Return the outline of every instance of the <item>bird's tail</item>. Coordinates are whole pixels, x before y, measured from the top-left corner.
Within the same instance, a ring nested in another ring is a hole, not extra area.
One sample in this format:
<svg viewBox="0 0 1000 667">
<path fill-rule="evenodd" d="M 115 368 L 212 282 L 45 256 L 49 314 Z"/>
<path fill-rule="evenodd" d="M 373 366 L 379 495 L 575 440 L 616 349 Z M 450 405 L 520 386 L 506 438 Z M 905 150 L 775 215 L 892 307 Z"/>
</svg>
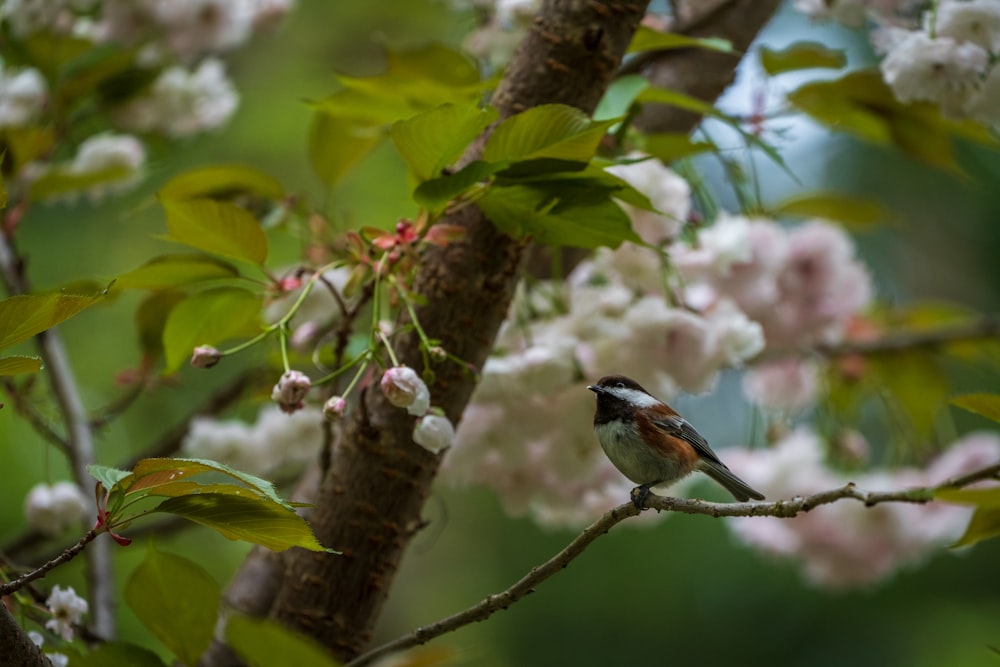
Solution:
<svg viewBox="0 0 1000 667">
<path fill-rule="evenodd" d="M 736 500 L 743 502 L 751 499 L 758 500 L 765 500 L 764 495 L 754 489 L 738 477 L 723 464 L 701 458 L 699 462 L 699 468 L 733 495 Z"/>
</svg>

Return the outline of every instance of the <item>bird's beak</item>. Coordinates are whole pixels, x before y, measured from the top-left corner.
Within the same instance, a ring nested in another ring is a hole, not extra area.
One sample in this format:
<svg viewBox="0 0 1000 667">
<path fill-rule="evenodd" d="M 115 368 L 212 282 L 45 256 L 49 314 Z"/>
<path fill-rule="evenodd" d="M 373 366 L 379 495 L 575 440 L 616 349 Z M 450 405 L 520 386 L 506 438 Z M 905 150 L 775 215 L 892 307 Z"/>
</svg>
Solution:
<svg viewBox="0 0 1000 667">
<path fill-rule="evenodd" d="M 587 389 L 594 392 L 595 393 L 600 394 L 604 392 L 604 390 L 602 387 L 595 385 L 588 385 Z"/>
</svg>

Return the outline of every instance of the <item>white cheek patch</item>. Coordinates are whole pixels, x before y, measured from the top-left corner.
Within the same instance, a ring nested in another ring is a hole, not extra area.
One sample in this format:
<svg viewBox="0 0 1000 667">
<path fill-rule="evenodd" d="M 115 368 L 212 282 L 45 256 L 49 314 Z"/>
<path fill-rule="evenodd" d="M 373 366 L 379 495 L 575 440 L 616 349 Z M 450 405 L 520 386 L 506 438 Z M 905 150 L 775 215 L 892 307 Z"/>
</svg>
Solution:
<svg viewBox="0 0 1000 667">
<path fill-rule="evenodd" d="M 608 389 L 608 393 L 638 408 L 647 408 L 661 403 L 660 401 L 646 393 L 632 388 L 612 387 Z"/>
</svg>

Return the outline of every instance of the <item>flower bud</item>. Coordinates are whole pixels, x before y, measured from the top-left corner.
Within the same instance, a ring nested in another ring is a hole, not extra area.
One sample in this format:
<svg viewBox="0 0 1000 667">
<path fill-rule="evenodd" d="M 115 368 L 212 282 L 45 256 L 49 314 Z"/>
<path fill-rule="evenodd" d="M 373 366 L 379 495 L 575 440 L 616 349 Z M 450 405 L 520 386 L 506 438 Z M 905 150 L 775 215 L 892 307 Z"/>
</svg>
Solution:
<svg viewBox="0 0 1000 667">
<path fill-rule="evenodd" d="M 344 398 L 340 396 L 333 396 L 324 403 L 323 410 L 323 414 L 326 419 L 331 422 L 339 420 L 343 415 L 346 410 L 346 402 Z"/>
<path fill-rule="evenodd" d="M 413 441 L 431 452 L 437 453 L 451 446 L 455 437 L 455 431 L 453 425 L 447 417 L 434 414 L 426 414 L 417 421 L 412 434 Z"/>
<path fill-rule="evenodd" d="M 212 346 L 206 345 L 196 347 L 193 351 L 190 363 L 194 368 L 205 369 L 210 368 L 217 364 L 221 359 L 223 355 L 219 350 Z"/>
<path fill-rule="evenodd" d="M 384 374 L 380 384 L 383 393 L 394 406 L 406 408 L 411 415 L 420 416 L 426 413 L 430 404 L 430 395 L 427 386 L 412 368 L 405 366 L 399 366 L 388 369 Z"/>
<path fill-rule="evenodd" d="M 50 486 L 42 483 L 32 488 L 25 499 L 24 512 L 29 525 L 40 532 L 50 536 L 56 536 L 73 527 L 78 526 L 90 512 L 90 507 L 86 498 L 78 486 L 70 481 L 61 481 Z"/>
<path fill-rule="evenodd" d="M 283 412 L 292 413 L 304 407 L 304 399 L 311 386 L 311 379 L 301 371 L 291 370 L 285 372 L 274 387 L 271 397 L 279 406 Z"/>
<path fill-rule="evenodd" d="M 445 361 L 447 358 L 447 351 L 443 347 L 439 346 L 433 346 L 428 349 L 429 356 L 436 361 Z"/>
</svg>

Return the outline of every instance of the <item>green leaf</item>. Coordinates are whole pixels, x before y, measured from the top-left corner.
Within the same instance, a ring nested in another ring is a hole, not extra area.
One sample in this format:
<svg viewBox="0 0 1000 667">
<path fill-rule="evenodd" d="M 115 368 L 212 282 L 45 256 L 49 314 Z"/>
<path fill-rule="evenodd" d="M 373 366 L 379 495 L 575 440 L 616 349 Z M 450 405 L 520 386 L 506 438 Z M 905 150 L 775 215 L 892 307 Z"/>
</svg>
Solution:
<svg viewBox="0 0 1000 667">
<path fill-rule="evenodd" d="M 825 68 L 836 69 L 843 68 L 847 63 L 846 53 L 840 49 L 831 49 L 822 44 L 813 42 L 798 42 L 780 50 L 776 50 L 763 46 L 759 50 L 759 57 L 762 68 L 771 76 L 790 71 L 815 68 Z"/>
<path fill-rule="evenodd" d="M 7 357 L 0 358 L 0 376 L 13 376 L 28 373 L 38 372 L 42 367 L 42 362 L 40 358 L 34 357 L 16 355 Z"/>
<path fill-rule="evenodd" d="M 306 522 L 291 509 L 286 506 L 261 497 L 250 498 L 227 494 L 205 493 L 194 495 L 168 498 L 153 511 L 173 514 L 214 529 L 229 539 L 248 541 L 278 552 L 296 546 L 315 551 L 329 551 L 319 544 Z"/>
<path fill-rule="evenodd" d="M 530 236 L 536 241 L 544 244 L 590 248 L 605 246 L 615 248 L 623 241 L 642 242 L 632 230 L 629 218 L 621 208 L 611 200 L 608 191 L 586 188 L 577 183 L 560 188 L 552 186 L 542 188 L 524 185 L 500 186 L 491 187 L 476 202 L 490 221 L 502 231 L 514 237 Z"/>
<path fill-rule="evenodd" d="M 874 385 L 886 390 L 908 419 L 919 437 L 923 438 L 932 434 L 938 411 L 947 399 L 950 384 L 936 358 L 922 351 L 910 351 L 882 353 L 869 356 L 872 369 L 871 381 Z"/>
<path fill-rule="evenodd" d="M 1000 395 L 984 393 L 973 393 L 955 397 L 950 400 L 951 404 L 966 410 L 985 417 L 996 422 L 1000 422 Z"/>
<path fill-rule="evenodd" d="M 604 95 L 600 101 L 593 115 L 594 120 L 605 120 L 619 118 L 626 115 L 639 94 L 650 86 L 649 82 L 644 76 L 634 74 L 617 78 L 609 85 Z"/>
<path fill-rule="evenodd" d="M 232 287 L 222 287 L 196 293 L 179 302 L 169 313 L 163 332 L 163 346 L 166 358 L 165 371 L 170 372 L 177 370 L 190 356 L 194 348 L 200 345 L 215 345 L 231 338 L 256 334 L 259 330 L 259 320 L 262 303 L 260 297 L 245 289 Z"/>
<path fill-rule="evenodd" d="M 307 636 L 295 632 L 270 619 L 259 619 L 233 613 L 227 620 L 225 633 L 227 644 L 253 667 L 285 667 L 292 664 L 298 667 L 336 667 L 340 664 L 315 640 Z"/>
<path fill-rule="evenodd" d="M 313 117 L 308 140 L 308 153 L 313 170 L 326 185 L 331 186 L 335 185 L 363 158 L 371 152 L 383 137 L 384 131 L 377 126 L 359 124 L 327 113 L 317 112 Z"/>
<path fill-rule="evenodd" d="M 891 212 L 880 202 L 870 198 L 854 196 L 835 192 L 819 192 L 792 197 L 781 202 L 772 208 L 772 213 L 777 216 L 816 217 L 837 221 L 855 229 L 868 228 L 889 218 Z"/>
<path fill-rule="evenodd" d="M 9 165 L 5 164 L 5 172 L 18 173 L 24 165 L 42 158 L 51 152 L 56 142 L 55 131 L 53 127 L 20 127 L 18 128 L 6 128 L 0 129 L 0 139 L 8 151 L 5 156 L 9 159 Z"/>
<path fill-rule="evenodd" d="M 71 667 L 106 667 L 114 665 L 133 667 L 167 667 L 157 654 L 150 650 L 134 644 L 116 641 L 100 643 L 94 650 L 82 654 L 71 647 L 61 645 L 58 652 L 68 654 Z"/>
<path fill-rule="evenodd" d="M 951 548 L 958 548 L 972 545 L 984 540 L 1000 536 L 1000 508 L 980 508 L 975 511 L 963 535 Z"/>
<path fill-rule="evenodd" d="M 174 290 L 165 290 L 152 293 L 140 303 L 136 310 L 135 322 L 141 348 L 144 353 L 154 359 L 158 359 L 164 355 L 163 336 L 166 323 L 171 312 L 176 305 L 186 298 L 187 294 Z"/>
<path fill-rule="evenodd" d="M 175 484 L 192 476 L 209 473 L 219 473 L 242 483 L 258 497 L 262 497 L 291 509 L 291 506 L 281 499 L 272 483 L 256 476 L 236 470 L 224 464 L 209 460 L 189 458 L 168 458 L 144 458 L 134 466 L 129 479 L 122 483 L 122 488 L 126 493 L 131 494 L 141 491 L 155 489 L 164 485 Z M 233 490 L 219 489 L 220 494 L 244 495 L 240 490 L 245 488 L 228 484 Z M 166 495 L 177 495 L 176 489 L 181 487 L 173 487 Z"/>
<path fill-rule="evenodd" d="M 161 197 L 161 203 L 166 211 L 170 239 L 201 250 L 231 258 L 261 264 L 266 260 L 268 252 L 268 241 L 260 225 L 251 213 L 233 203 L 202 199 L 177 200 Z"/>
<path fill-rule="evenodd" d="M 161 198 L 179 200 L 199 198 L 222 199 L 246 193 L 273 200 L 281 199 L 284 195 L 284 189 L 280 182 L 272 176 L 256 168 L 240 165 L 215 165 L 188 170 L 174 177 L 163 186 L 158 194 Z"/>
<path fill-rule="evenodd" d="M 420 184 L 413 193 L 413 199 L 419 205 L 431 211 L 436 212 L 443 210 L 448 203 L 457 197 L 466 193 L 474 186 L 488 178 L 499 167 L 504 164 L 496 165 L 477 160 L 467 165 L 456 173 L 428 180 Z"/>
<path fill-rule="evenodd" d="M 87 466 L 87 471 L 92 477 L 103 485 L 105 489 L 110 491 L 123 480 L 130 476 L 131 472 L 111 467 L 95 464 L 91 464 Z"/>
<path fill-rule="evenodd" d="M 240 273 L 234 266 L 211 256 L 199 254 L 168 254 L 153 258 L 141 266 L 119 277 L 116 282 L 116 287 L 124 288 L 157 290 L 204 281 L 237 277 Z"/>
<path fill-rule="evenodd" d="M 126 584 L 124 592 L 125 601 L 136 616 L 150 631 L 186 665 L 196 665 L 200 657 L 212 642 L 221 596 L 219 585 L 209 573 L 196 563 L 180 556 L 150 548 L 144 561 L 133 571 Z"/>
<path fill-rule="evenodd" d="M 1000 487 L 992 487 L 990 488 L 945 488 L 937 490 L 934 494 L 936 499 L 957 504 L 972 505 L 980 508 L 995 509 L 1000 509 Z"/>
<path fill-rule="evenodd" d="M 419 180 L 424 181 L 440 176 L 443 168 L 450 165 L 461 156 L 469 144 L 485 130 L 500 115 L 494 107 L 479 109 L 477 104 L 465 105 L 446 104 L 408 119 L 399 121 L 392 126 L 391 136 L 401 156 Z"/>
<path fill-rule="evenodd" d="M 737 54 L 730 41 L 719 38 L 701 38 L 670 32 L 661 32 L 645 26 L 639 26 L 634 35 L 628 49 L 628 53 L 656 50 L 665 50 L 683 48 L 699 48 L 733 54 Z"/>
<path fill-rule="evenodd" d="M 787 95 L 790 102 L 818 122 L 839 131 L 847 132 L 872 143 L 894 147 L 908 156 L 936 167 L 956 172 L 962 172 L 954 156 L 953 137 L 960 137 L 994 149 L 1000 148 L 1000 142 L 987 128 L 969 121 L 954 121 L 943 118 L 937 106 L 929 104 L 903 104 L 897 101 L 878 70 L 872 69 L 852 72 L 837 80 L 810 82 Z"/>
<path fill-rule="evenodd" d="M 0 301 L 0 349 L 12 346 L 60 323 L 84 310 L 100 299 L 103 295 L 95 296 L 69 295 L 58 293 L 13 296 Z"/>
<path fill-rule="evenodd" d="M 489 138 L 483 152 L 483 159 L 488 162 L 514 162 L 545 158 L 585 163 L 592 159 L 600 142 L 607 130 L 617 119 L 593 122 L 580 110 L 565 105 L 549 104 L 535 107 L 507 119 L 500 124 Z"/>
<path fill-rule="evenodd" d="M 659 133 L 647 135 L 644 147 L 646 152 L 658 158 L 665 163 L 670 163 L 688 157 L 702 153 L 716 150 L 716 146 L 712 143 L 707 141 L 694 141 L 688 133 Z"/>
</svg>

